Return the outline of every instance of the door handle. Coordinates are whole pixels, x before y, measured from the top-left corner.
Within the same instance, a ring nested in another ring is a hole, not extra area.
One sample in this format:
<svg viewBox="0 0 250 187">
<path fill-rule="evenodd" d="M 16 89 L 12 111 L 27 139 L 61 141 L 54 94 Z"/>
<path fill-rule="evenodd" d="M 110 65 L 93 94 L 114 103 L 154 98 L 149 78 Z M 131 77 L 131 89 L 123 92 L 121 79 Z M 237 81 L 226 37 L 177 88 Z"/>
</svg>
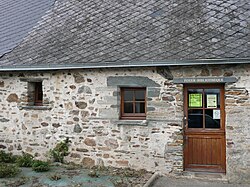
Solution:
<svg viewBox="0 0 250 187">
<path fill-rule="evenodd" d="M 184 128 L 188 127 L 187 126 L 187 117 L 185 115 L 183 118 Z"/>
</svg>

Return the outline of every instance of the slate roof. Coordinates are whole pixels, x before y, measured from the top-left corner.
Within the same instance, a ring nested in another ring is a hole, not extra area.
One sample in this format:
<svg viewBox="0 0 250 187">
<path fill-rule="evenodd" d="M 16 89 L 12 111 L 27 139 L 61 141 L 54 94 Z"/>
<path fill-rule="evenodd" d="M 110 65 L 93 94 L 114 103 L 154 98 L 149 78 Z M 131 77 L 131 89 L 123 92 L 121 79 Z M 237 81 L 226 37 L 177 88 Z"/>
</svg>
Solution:
<svg viewBox="0 0 250 187">
<path fill-rule="evenodd" d="M 23 65 L 55 65 L 84 64 L 136 62 L 151 62 L 171 60 L 179 61 L 186 60 L 213 59 L 250 59 L 250 0 L 61 0 L 56 2 L 54 6 L 43 18 L 39 24 L 11 53 L 4 55 L 0 61 L 0 66 Z"/>
<path fill-rule="evenodd" d="M 28 34 L 41 18 L 45 13 L 53 4 L 55 0 L 1 0 L 0 3 L 0 56 L 11 51 L 14 47 L 22 41 L 24 37 L 28 35 Z"/>
</svg>

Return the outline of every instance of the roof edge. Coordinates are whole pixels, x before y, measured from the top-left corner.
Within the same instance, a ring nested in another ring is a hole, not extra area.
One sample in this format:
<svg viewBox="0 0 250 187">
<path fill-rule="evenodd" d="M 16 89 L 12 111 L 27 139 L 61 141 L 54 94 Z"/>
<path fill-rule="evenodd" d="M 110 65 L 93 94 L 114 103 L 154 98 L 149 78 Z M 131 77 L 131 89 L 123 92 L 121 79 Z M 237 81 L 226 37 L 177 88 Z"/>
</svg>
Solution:
<svg viewBox="0 0 250 187">
<path fill-rule="evenodd" d="M 62 64 L 39 65 L 20 65 L 0 66 L 0 72 L 5 71 L 34 71 L 57 70 L 78 69 L 88 69 L 109 68 L 124 68 L 145 67 L 150 67 L 171 66 L 180 66 L 201 65 L 217 65 L 238 64 L 246 64 L 250 63 L 250 58 L 246 58 L 244 59 L 208 59 L 186 60 L 180 60 L 158 61 L 129 61 L 111 62 L 93 63 L 71 64 L 66 65 L 68 64 L 60 65 Z"/>
</svg>

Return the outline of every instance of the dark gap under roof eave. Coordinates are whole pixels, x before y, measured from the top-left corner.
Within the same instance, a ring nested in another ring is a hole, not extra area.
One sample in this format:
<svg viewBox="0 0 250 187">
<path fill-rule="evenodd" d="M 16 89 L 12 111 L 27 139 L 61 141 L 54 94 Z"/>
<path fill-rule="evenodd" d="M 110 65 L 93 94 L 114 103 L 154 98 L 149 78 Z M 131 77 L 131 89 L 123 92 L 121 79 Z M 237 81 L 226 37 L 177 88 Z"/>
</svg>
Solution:
<svg viewBox="0 0 250 187">
<path fill-rule="evenodd" d="M 0 66 L 0 71 L 37 71 L 56 70 L 77 69 L 88 69 L 109 68 L 126 68 L 147 67 L 151 67 L 172 66 L 180 66 L 201 65 L 217 65 L 238 64 L 246 64 L 250 63 L 250 58 L 245 58 L 247 59 L 208 59 L 186 60 L 182 60 L 160 61 L 149 61 L 151 62 L 145 61 L 141 61 L 133 62 L 129 61 L 125 62 L 111 62 L 93 63 L 71 64 L 61 64 L 39 65 L 24 65 L 20 66 L 16 65 L 6 66 Z"/>
</svg>

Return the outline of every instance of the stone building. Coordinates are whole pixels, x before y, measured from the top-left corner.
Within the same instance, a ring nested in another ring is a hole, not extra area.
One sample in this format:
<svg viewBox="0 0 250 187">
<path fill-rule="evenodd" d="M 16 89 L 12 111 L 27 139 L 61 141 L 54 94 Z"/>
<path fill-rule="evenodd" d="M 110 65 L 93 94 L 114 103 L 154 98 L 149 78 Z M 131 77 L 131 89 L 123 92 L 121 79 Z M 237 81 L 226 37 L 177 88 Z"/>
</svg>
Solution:
<svg viewBox="0 0 250 187">
<path fill-rule="evenodd" d="M 48 152 L 57 143 L 67 137 L 71 140 L 70 153 L 66 160 L 90 166 L 100 164 L 107 166 L 128 167 L 178 175 L 193 171 L 218 172 L 223 173 L 230 182 L 250 182 L 250 100 L 249 96 L 250 86 L 250 39 L 249 35 L 250 5 L 249 0 L 193 0 L 189 1 L 143 0 L 139 1 L 91 0 L 29 1 L 25 0 L 16 1 L 12 0 L 0 2 L 1 29 L 0 39 L 0 149 L 20 154 L 22 150 L 45 160 Z"/>
</svg>

